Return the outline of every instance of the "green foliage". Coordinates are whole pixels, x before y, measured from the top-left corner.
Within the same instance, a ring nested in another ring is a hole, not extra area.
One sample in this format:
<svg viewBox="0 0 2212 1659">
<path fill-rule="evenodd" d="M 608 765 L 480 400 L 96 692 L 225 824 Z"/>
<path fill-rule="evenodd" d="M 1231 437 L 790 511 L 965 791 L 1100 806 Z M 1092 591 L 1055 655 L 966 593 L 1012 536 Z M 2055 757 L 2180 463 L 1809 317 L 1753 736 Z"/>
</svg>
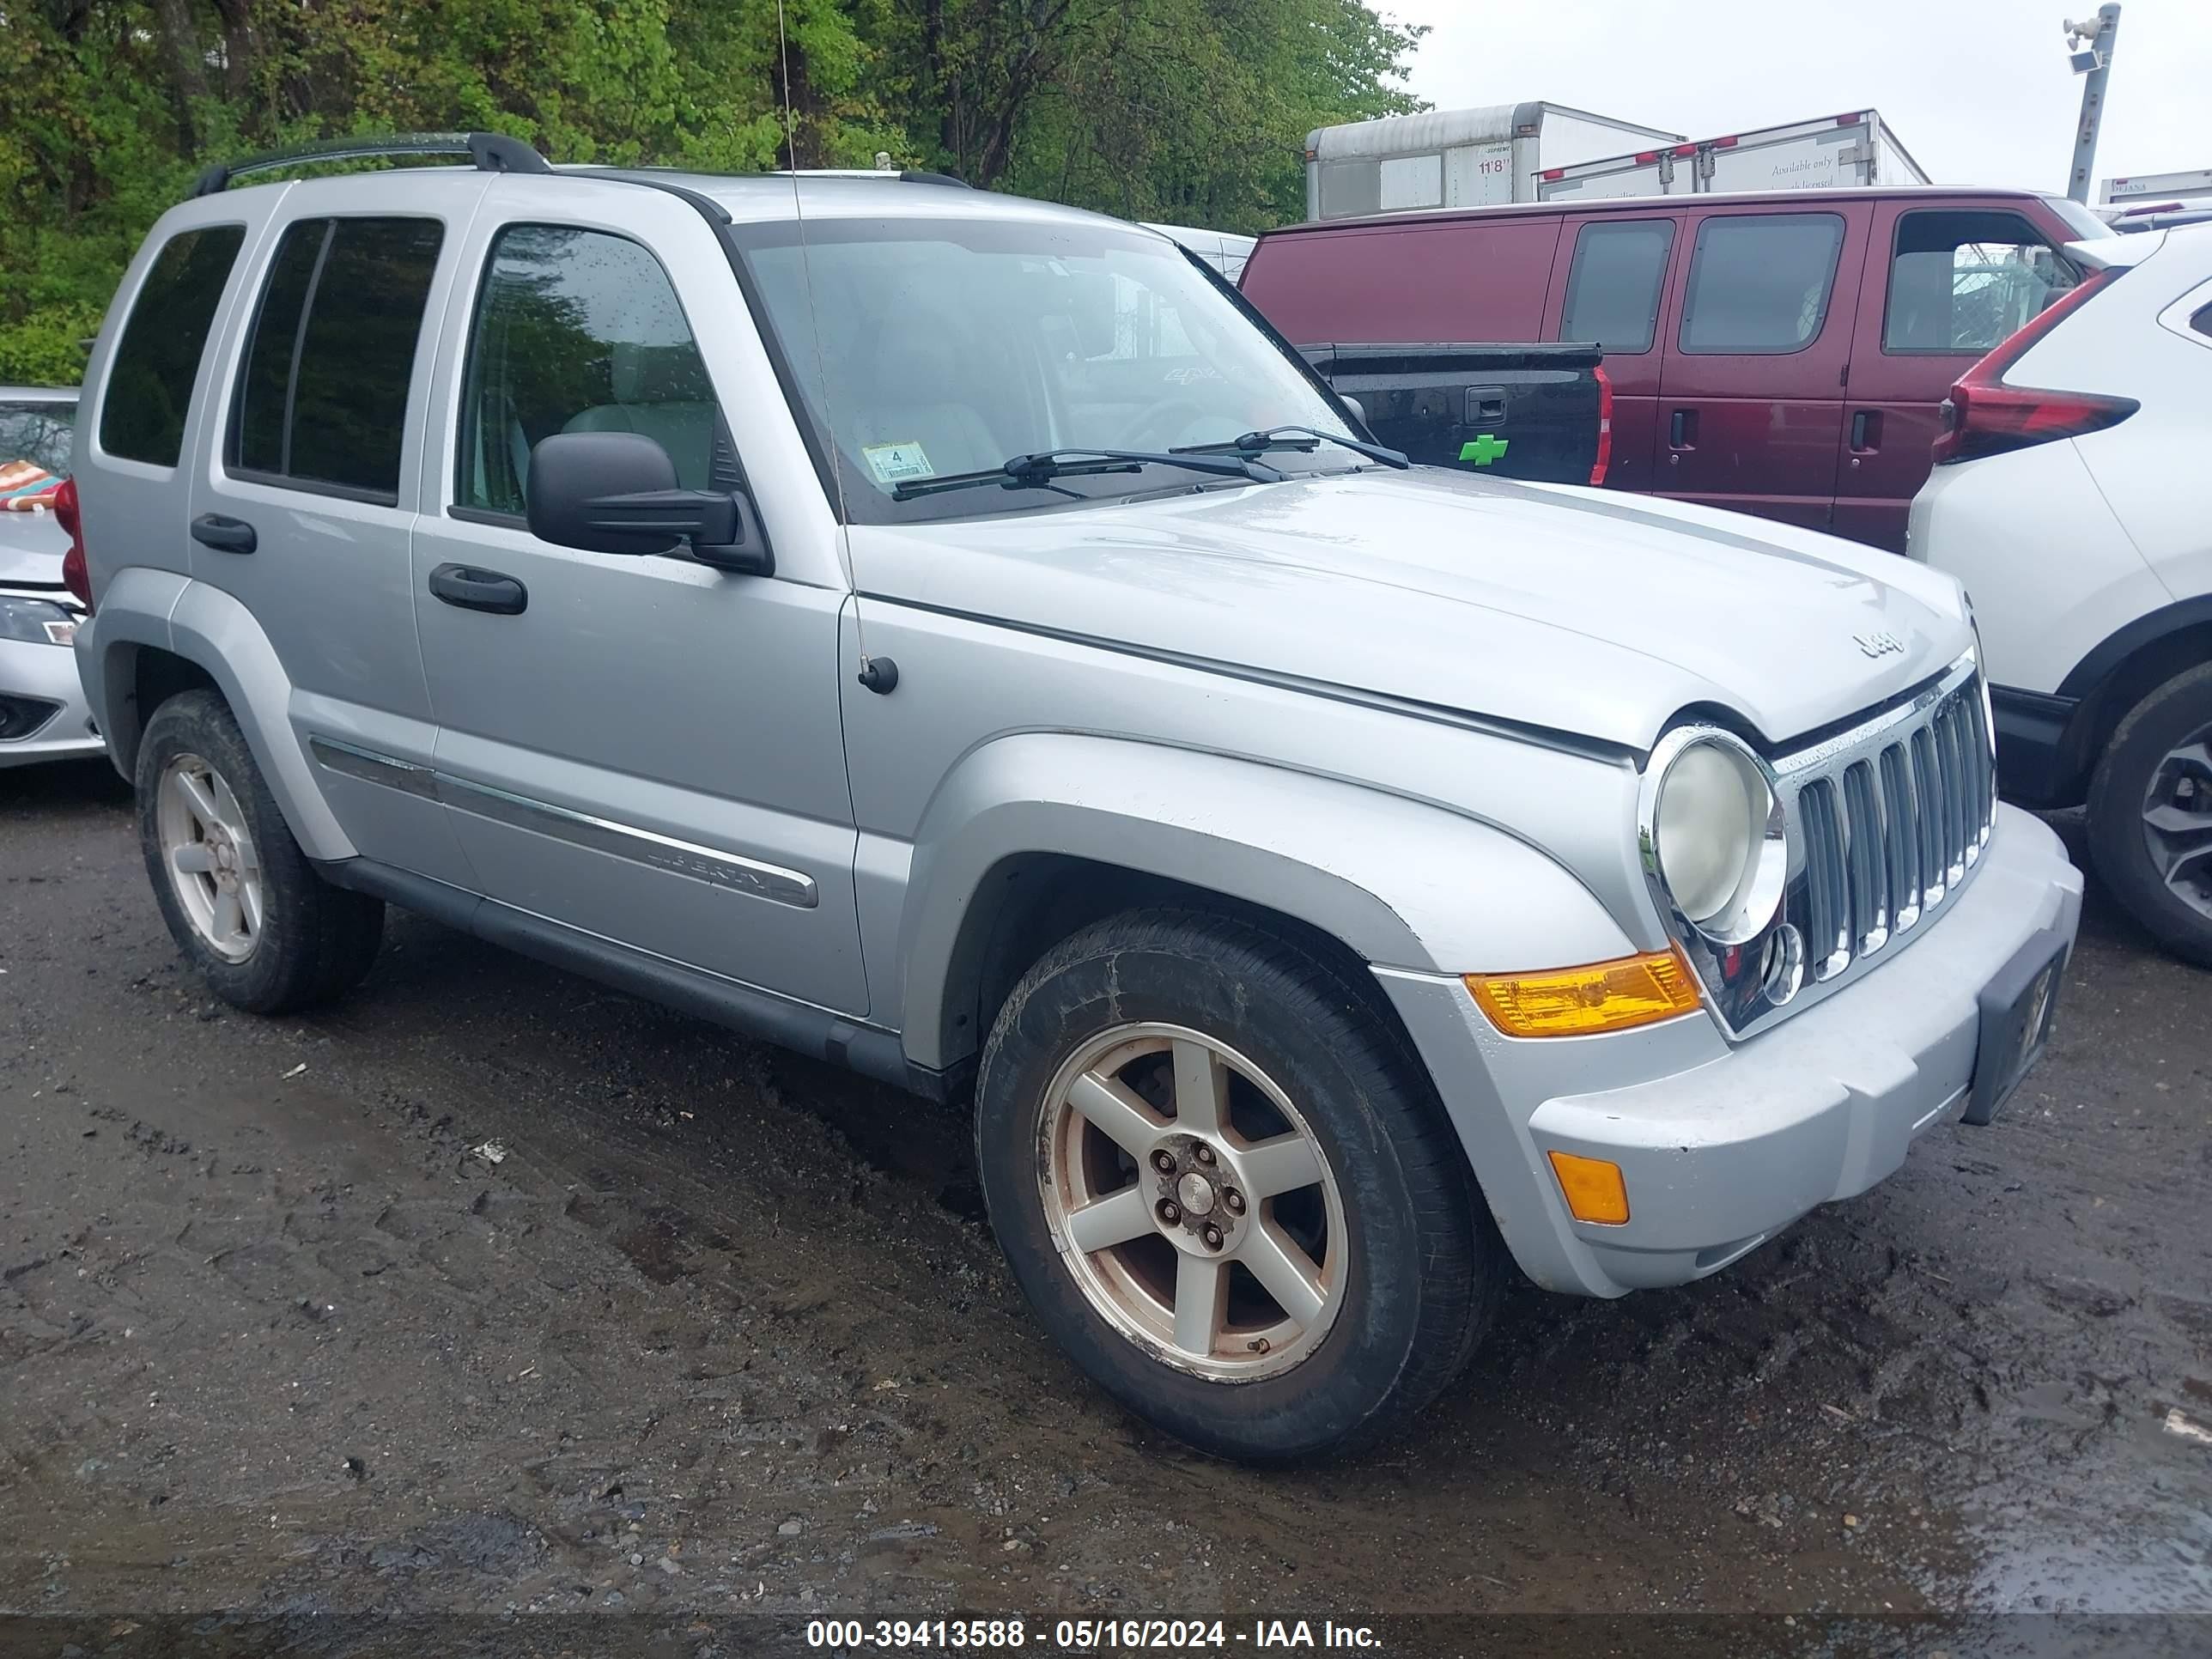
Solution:
<svg viewBox="0 0 2212 1659">
<path fill-rule="evenodd" d="M 779 166 L 868 166 L 878 152 L 992 186 L 1133 216 L 1249 231 L 1303 213 L 1303 137 L 1314 126 L 1415 107 L 1401 87 L 1402 65 L 1421 32 L 1390 25 L 1359 0 L 20 0 L 0 12 L 0 381 L 69 382 L 82 372 L 82 348 L 144 231 L 209 160 L 346 133 L 488 128 L 517 135 L 556 159 L 744 172 Z"/>
</svg>

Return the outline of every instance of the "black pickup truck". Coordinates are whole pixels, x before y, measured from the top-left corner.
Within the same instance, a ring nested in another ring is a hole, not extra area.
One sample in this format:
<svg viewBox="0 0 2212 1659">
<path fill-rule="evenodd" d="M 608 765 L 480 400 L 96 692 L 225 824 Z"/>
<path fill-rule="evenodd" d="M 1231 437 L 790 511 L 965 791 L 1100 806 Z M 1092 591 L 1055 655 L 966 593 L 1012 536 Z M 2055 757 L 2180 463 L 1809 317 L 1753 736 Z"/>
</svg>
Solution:
<svg viewBox="0 0 2212 1659">
<path fill-rule="evenodd" d="M 1405 452 L 1416 463 L 1457 466 L 1528 481 L 1601 484 L 1609 459 L 1611 397 L 1597 344 L 1559 343 L 1300 343 L 1299 350 L 1337 392 L 1356 398 L 1377 441 Z"/>
</svg>

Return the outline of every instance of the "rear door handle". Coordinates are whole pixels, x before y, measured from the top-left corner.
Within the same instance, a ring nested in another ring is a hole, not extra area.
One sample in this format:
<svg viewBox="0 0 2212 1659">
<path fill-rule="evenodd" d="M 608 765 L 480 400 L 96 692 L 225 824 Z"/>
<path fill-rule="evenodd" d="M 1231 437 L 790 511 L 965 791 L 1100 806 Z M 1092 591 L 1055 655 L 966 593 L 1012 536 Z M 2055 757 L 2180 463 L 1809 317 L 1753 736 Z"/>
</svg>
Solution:
<svg viewBox="0 0 2212 1659">
<path fill-rule="evenodd" d="M 501 615 L 518 615 L 526 610 L 527 591 L 520 581 L 500 573 L 456 563 L 445 563 L 433 568 L 428 579 L 428 590 L 441 601 L 454 606 Z"/>
<path fill-rule="evenodd" d="M 1878 411 L 1863 410 L 1854 412 L 1848 446 L 1853 452 L 1871 453 L 1879 449 L 1881 440 L 1881 420 Z"/>
<path fill-rule="evenodd" d="M 194 540 L 211 549 L 241 555 L 250 555 L 256 551 L 258 538 L 253 526 L 246 521 L 210 512 L 199 516 L 191 522 L 189 531 Z"/>
<path fill-rule="evenodd" d="M 1672 412 L 1668 441 L 1670 447 L 1679 450 L 1694 447 L 1696 441 L 1696 428 L 1695 411 L 1677 409 Z"/>
</svg>

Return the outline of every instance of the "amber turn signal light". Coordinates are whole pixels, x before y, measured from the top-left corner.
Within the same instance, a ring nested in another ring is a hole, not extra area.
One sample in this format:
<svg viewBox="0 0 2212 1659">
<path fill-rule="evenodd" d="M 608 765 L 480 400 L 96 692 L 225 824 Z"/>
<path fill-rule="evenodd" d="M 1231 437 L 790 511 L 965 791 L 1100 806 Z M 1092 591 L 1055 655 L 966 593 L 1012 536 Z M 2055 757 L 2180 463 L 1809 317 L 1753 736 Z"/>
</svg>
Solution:
<svg viewBox="0 0 2212 1659">
<path fill-rule="evenodd" d="M 1465 982 L 1485 1014 L 1505 1035 L 1523 1037 L 1583 1035 L 1631 1028 L 1675 1017 L 1696 1010 L 1700 999 L 1693 975 L 1677 953 L 1670 951 L 1628 957 L 1580 967 L 1524 974 L 1465 975 Z"/>
<path fill-rule="evenodd" d="M 1623 1172 L 1614 1163 L 1552 1150 L 1547 1155 L 1571 1213 L 1579 1221 L 1611 1224 L 1625 1224 L 1631 1218 Z"/>
</svg>

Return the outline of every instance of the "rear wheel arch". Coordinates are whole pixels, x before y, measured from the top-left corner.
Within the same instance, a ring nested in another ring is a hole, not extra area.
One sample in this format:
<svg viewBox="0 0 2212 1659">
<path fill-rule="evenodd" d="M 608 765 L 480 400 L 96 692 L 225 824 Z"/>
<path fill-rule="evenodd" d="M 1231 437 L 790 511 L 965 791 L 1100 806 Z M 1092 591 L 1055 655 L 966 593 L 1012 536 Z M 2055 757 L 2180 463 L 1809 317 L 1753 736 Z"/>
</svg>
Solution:
<svg viewBox="0 0 2212 1659">
<path fill-rule="evenodd" d="M 144 730 L 163 702 L 186 691 L 204 689 L 220 691 L 214 677 L 200 664 L 161 647 L 128 640 L 112 646 L 103 653 L 102 668 L 106 679 L 107 725 L 105 730 L 113 763 L 126 778 L 132 775 Z"/>
<path fill-rule="evenodd" d="M 2212 659 L 2212 595 L 2198 595 L 2143 615 L 2115 633 L 2083 658 L 2062 682 L 2057 695 L 2076 701 L 2062 742 L 2063 805 L 2083 800 L 2100 757 L 2121 722 L 2147 696 L 2180 673 Z"/>
</svg>

